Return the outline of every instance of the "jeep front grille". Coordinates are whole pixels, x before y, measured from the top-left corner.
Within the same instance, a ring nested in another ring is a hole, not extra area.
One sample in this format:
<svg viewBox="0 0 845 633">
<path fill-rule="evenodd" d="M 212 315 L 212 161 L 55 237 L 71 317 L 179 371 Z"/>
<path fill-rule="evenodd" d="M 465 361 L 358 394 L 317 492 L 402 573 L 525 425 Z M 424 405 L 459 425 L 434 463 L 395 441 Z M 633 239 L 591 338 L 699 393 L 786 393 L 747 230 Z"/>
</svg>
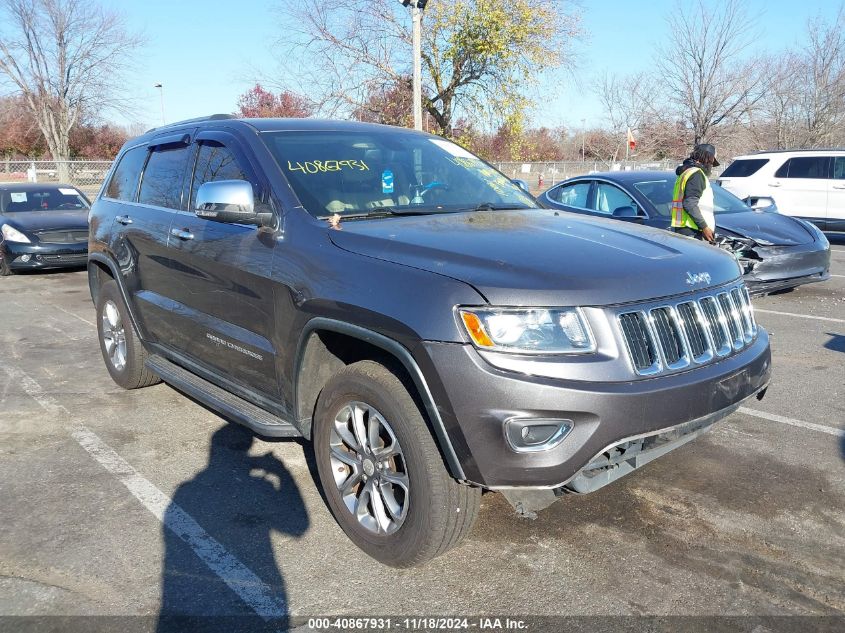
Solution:
<svg viewBox="0 0 845 633">
<path fill-rule="evenodd" d="M 637 374 L 647 376 L 681 370 L 695 364 L 704 364 L 742 349 L 753 341 L 757 330 L 748 292 L 743 284 L 726 290 L 669 303 L 663 302 L 620 312 L 618 320 L 631 363 Z"/>
</svg>

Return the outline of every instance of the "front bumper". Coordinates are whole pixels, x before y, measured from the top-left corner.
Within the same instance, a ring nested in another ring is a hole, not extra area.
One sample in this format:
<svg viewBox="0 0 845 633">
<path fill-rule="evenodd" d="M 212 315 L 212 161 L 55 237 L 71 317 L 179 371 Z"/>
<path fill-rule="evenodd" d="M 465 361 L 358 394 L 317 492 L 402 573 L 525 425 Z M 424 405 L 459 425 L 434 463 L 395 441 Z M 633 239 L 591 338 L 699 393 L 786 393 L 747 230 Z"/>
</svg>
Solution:
<svg viewBox="0 0 845 633">
<path fill-rule="evenodd" d="M 12 270 L 25 270 L 83 266 L 87 263 L 88 245 L 83 242 L 71 244 L 29 243 L 10 242 L 6 241 L 3 245 L 3 257 L 8 259 L 9 265 Z M 27 261 L 22 261 L 25 255 L 29 256 Z"/>
<path fill-rule="evenodd" d="M 759 327 L 757 339 L 741 352 L 717 362 L 680 373 L 653 378 L 611 383 L 567 381 L 522 375 L 496 369 L 484 361 L 471 345 L 426 342 L 425 349 L 440 379 L 433 394 L 446 426 L 461 436 L 454 444 L 466 451 L 459 456 L 468 481 L 490 488 L 558 488 L 570 481 L 607 448 L 631 438 L 651 435 L 684 423 L 705 419 L 711 423 L 733 412 L 737 404 L 765 388 L 771 377 L 771 359 L 767 333 Z M 509 448 L 503 432 L 504 421 L 511 418 L 571 419 L 573 428 L 561 443 L 547 452 L 518 453 Z"/>
<path fill-rule="evenodd" d="M 830 250 L 815 242 L 810 244 L 797 246 L 786 246 L 758 247 L 754 249 L 762 259 L 754 264 L 752 269 L 742 277 L 752 295 L 759 296 L 773 292 L 829 279 Z"/>
</svg>

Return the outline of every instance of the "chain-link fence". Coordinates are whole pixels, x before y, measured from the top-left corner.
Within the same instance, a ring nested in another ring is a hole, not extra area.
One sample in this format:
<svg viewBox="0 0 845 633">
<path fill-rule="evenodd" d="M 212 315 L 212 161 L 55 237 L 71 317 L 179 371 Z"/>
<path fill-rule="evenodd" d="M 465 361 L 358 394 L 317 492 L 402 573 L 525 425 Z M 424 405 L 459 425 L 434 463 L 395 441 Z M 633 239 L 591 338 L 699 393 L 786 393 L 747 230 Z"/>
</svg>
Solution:
<svg viewBox="0 0 845 633">
<path fill-rule="evenodd" d="M 510 178 L 516 178 L 524 180 L 535 194 L 542 191 L 563 180 L 573 177 L 599 172 L 629 170 L 650 170 L 673 171 L 679 162 L 673 160 L 643 162 L 625 161 L 616 162 L 590 161 L 525 162 L 499 162 L 493 163 L 497 168 Z"/>
<path fill-rule="evenodd" d="M 113 161 L 22 161 L 0 160 L 0 182 L 29 182 L 70 184 L 75 186 L 91 198 L 96 195 Z"/>
</svg>

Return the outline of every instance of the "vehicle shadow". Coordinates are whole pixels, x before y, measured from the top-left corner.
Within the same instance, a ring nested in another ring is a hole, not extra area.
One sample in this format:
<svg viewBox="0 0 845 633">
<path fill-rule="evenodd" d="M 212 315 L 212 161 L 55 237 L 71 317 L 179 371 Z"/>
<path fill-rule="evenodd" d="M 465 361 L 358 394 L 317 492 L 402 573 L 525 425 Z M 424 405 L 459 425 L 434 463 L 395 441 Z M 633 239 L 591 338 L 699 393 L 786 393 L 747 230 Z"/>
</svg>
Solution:
<svg viewBox="0 0 845 633">
<path fill-rule="evenodd" d="M 262 455 L 250 454 L 255 437 L 250 431 L 235 424 L 227 424 L 213 434 L 207 466 L 190 480 L 179 485 L 164 515 L 163 538 L 165 546 L 161 606 L 157 626 L 158 633 L 194 631 L 283 631 L 288 629 L 288 603 L 284 578 L 274 554 L 274 531 L 285 537 L 299 538 L 306 532 L 310 523 L 302 497 L 294 480 L 282 462 L 269 452 Z"/>
<path fill-rule="evenodd" d="M 826 333 L 830 338 L 828 341 L 824 343 L 823 347 L 833 351 L 845 353 L 845 335 L 831 333 L 830 331 Z"/>
</svg>

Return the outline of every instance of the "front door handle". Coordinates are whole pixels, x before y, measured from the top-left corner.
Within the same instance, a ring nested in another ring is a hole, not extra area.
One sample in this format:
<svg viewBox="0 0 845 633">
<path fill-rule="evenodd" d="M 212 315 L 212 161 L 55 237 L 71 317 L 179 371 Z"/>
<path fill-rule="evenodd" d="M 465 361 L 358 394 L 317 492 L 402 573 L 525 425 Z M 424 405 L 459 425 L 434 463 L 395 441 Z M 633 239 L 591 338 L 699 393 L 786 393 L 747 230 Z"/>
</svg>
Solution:
<svg viewBox="0 0 845 633">
<path fill-rule="evenodd" d="M 836 189 L 845 189 L 845 185 L 833 185 L 833 188 Z"/>
<path fill-rule="evenodd" d="M 185 229 L 178 229 L 174 228 L 169 231 L 171 235 L 185 241 L 194 239 L 194 234 Z"/>
<path fill-rule="evenodd" d="M 772 182 L 774 183 L 769 183 L 769 186 L 772 187 L 780 187 L 781 185 L 781 183 L 777 182 Z"/>
<path fill-rule="evenodd" d="M 117 222 L 123 225 L 128 225 L 133 223 L 132 219 L 127 215 L 123 215 L 121 216 L 117 216 L 115 219 Z"/>
</svg>

